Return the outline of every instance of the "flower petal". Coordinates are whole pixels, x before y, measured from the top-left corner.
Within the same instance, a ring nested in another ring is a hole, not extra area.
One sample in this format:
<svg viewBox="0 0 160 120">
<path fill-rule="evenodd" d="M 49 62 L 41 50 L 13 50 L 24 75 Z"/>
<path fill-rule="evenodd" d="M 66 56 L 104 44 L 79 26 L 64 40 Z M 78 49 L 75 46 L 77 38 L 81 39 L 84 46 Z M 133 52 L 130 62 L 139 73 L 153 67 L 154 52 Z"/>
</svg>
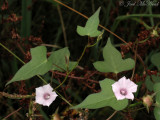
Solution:
<svg viewBox="0 0 160 120">
<path fill-rule="evenodd" d="M 48 106 L 55 100 L 58 95 L 57 96 L 56 92 L 53 92 L 49 95 L 52 95 L 49 97 L 51 98 L 47 100 L 42 104 Z"/>
<path fill-rule="evenodd" d="M 118 82 L 114 82 L 116 83 L 112 84 L 112 88 L 113 92 L 118 92 L 120 89 L 119 83 Z"/>
<path fill-rule="evenodd" d="M 36 103 L 38 103 L 44 106 L 48 106 L 55 100 L 58 95 L 57 96 L 56 92 L 52 92 L 53 88 L 49 85 L 51 84 L 46 84 L 48 85 L 45 85 L 41 87 L 36 88 L 36 94 L 35 99 Z M 44 96 L 46 95 L 46 93 L 50 95 L 51 96 L 47 99 L 46 100 Z"/>
<path fill-rule="evenodd" d="M 37 102 L 35 103 L 43 104 L 44 100 L 45 101 L 43 97 L 42 96 L 38 96 L 36 95 L 35 101 Z"/>
<path fill-rule="evenodd" d="M 137 85 L 132 81 L 130 79 L 126 79 L 125 75 L 124 77 L 120 78 L 118 81 L 113 84 L 112 85 L 112 89 L 114 93 L 116 98 L 118 99 L 116 100 L 121 100 L 125 98 L 133 100 L 134 98 L 133 92 L 136 92 L 137 90 L 138 85 Z M 120 91 L 121 89 L 125 89 L 127 93 L 126 95 L 121 94 Z"/>
<path fill-rule="evenodd" d="M 129 91 L 132 92 L 136 92 L 137 90 L 138 85 L 133 82 L 130 80 L 128 84 Z"/>
<path fill-rule="evenodd" d="M 44 91 L 48 91 L 47 92 L 51 91 L 52 93 L 53 89 L 50 85 L 51 84 L 48 84 L 43 86 Z"/>
<path fill-rule="evenodd" d="M 115 95 L 117 100 L 121 100 L 125 99 L 125 96 L 120 94 L 120 92 L 116 92 Z"/>
<path fill-rule="evenodd" d="M 44 94 L 44 90 L 43 87 L 40 87 L 36 88 L 36 96 L 42 96 L 40 95 Z"/>
<path fill-rule="evenodd" d="M 134 97 L 133 93 L 128 93 L 125 97 L 125 98 L 133 100 L 134 98 Z"/>
<path fill-rule="evenodd" d="M 126 83 L 126 77 L 125 76 L 121 78 L 118 80 L 119 85 L 123 88 L 126 88 L 127 84 Z"/>
</svg>

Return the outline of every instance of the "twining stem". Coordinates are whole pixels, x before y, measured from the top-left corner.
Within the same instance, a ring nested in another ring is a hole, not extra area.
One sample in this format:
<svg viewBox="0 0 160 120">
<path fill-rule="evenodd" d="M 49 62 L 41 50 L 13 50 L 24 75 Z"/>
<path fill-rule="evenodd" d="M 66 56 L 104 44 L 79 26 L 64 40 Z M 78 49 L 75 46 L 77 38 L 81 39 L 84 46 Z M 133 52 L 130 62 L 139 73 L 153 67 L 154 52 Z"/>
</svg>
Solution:
<svg viewBox="0 0 160 120">
<path fill-rule="evenodd" d="M 11 54 L 16 58 L 22 63 L 25 64 L 25 62 L 23 61 L 16 55 L 14 53 L 1 43 L 0 42 L 0 46 L 1 46 Z"/>
<path fill-rule="evenodd" d="M 54 1 L 69 9 L 72 11 L 73 11 L 78 14 L 87 19 L 89 18 L 85 15 L 72 8 L 61 2 L 57 0 L 52 0 Z M 119 39 L 123 42 L 127 44 L 127 42 L 117 35 L 108 29 L 103 26 L 99 24 L 99 26 L 113 35 Z"/>
<path fill-rule="evenodd" d="M 56 91 L 56 92 L 60 97 L 60 98 L 66 102 L 66 103 L 72 107 L 73 105 L 66 100 L 61 94 Z"/>
<path fill-rule="evenodd" d="M 60 20 L 62 27 L 63 34 L 64 38 L 65 45 L 67 48 L 68 45 L 66 32 L 63 18 L 60 7 L 61 6 L 57 5 L 58 15 L 59 13 Z"/>
<path fill-rule="evenodd" d="M 13 112 L 8 115 L 4 118 L 1 120 L 5 120 L 17 112 L 23 108 L 21 106 L 20 108 Z"/>
<path fill-rule="evenodd" d="M 23 95 L 15 94 L 11 94 L 3 92 L 0 92 L 0 96 L 1 95 L 11 99 L 17 99 L 30 98 L 35 97 L 35 94 L 31 95 Z"/>
<path fill-rule="evenodd" d="M 141 101 L 133 104 L 131 104 L 127 107 L 129 108 L 136 107 L 134 106 L 140 105 L 144 102 Z"/>
<path fill-rule="evenodd" d="M 131 80 L 133 81 L 133 79 L 135 72 L 136 67 L 137 55 L 138 43 L 138 42 L 135 43 L 136 47 L 135 52 L 135 56 L 134 61 L 135 59 L 135 65 L 133 69 L 132 74 Z"/>
<path fill-rule="evenodd" d="M 1 43 L 0 42 L 0 46 L 1 46 L 11 54 L 16 58 L 22 63 L 24 64 L 26 63 L 15 54 L 5 46 Z M 46 84 L 48 84 L 40 75 L 36 75 Z"/>
<path fill-rule="evenodd" d="M 64 79 L 61 83 L 61 84 L 58 85 L 55 89 L 55 90 L 59 88 L 60 86 L 64 84 L 67 79 L 69 75 L 73 70 L 79 63 L 83 56 L 88 46 L 89 45 L 86 45 L 80 57 L 77 62 L 73 67 L 71 70 L 72 71 L 67 72 L 67 73 Z"/>
<path fill-rule="evenodd" d="M 72 8 L 61 2 L 57 0 L 52 0 L 54 1 L 69 9 L 74 12 L 78 14 L 87 19 L 89 18 L 85 15 Z M 127 44 L 127 42 L 119 36 L 105 27 L 99 24 L 99 26 L 108 32 L 116 37 L 123 42 Z M 146 68 L 144 62 L 141 57 L 142 56 L 140 56 L 137 54 L 136 53 L 137 57 L 142 64 L 144 68 L 145 72 L 146 70 Z M 129 46 L 134 53 L 136 52 L 131 48 L 133 47 Z M 147 16 L 149 15 L 144 15 Z"/>
<path fill-rule="evenodd" d="M 105 120 L 109 120 L 119 111 L 114 111 L 114 113 L 108 118 Z"/>
<path fill-rule="evenodd" d="M 78 65 L 84 55 L 87 48 L 92 47 L 96 45 L 101 38 L 102 40 L 102 36 L 104 32 L 103 30 L 101 33 L 97 38 L 97 39 L 96 43 L 95 43 L 91 45 L 88 43 L 83 50 L 83 51 L 76 64 L 72 67 L 71 71 L 67 72 L 67 73 L 63 81 L 61 81 L 63 82 L 59 84 L 55 89 L 55 90 L 59 88 L 60 86 L 64 84 L 67 79 L 69 75 Z"/>
<path fill-rule="evenodd" d="M 22 63 L 24 64 L 26 63 L 22 60 L 10 50 L 1 43 L 0 42 L 0 46 L 1 46 L 11 54 L 16 58 Z M 71 106 L 72 106 L 61 94 L 56 91 L 58 95 L 59 95 L 62 100 L 63 100 Z M 48 84 L 40 75 L 36 75 L 46 84 Z M 3 93 L 2 95 L 7 95 L 7 93 L 5 94 Z M 27 96 L 27 98 L 30 97 L 32 96 Z M 13 94 L 12 98 L 14 96 Z M 1 94 L 1 93 L 0 92 L 0 94 Z M 9 94 L 8 93 L 8 95 L 9 95 Z M 22 97 L 22 96 L 21 95 L 21 97 Z M 23 97 L 24 97 L 24 96 L 23 95 Z"/>
</svg>

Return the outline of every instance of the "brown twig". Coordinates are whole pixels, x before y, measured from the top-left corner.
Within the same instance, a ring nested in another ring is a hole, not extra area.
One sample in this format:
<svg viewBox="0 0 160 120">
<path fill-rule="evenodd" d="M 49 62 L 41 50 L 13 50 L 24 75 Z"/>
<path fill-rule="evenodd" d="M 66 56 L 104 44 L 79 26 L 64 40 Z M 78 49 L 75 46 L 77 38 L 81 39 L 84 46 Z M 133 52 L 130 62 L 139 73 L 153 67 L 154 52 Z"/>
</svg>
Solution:
<svg viewBox="0 0 160 120">
<path fill-rule="evenodd" d="M 88 78 L 88 79 L 87 78 L 83 77 L 79 77 L 71 75 L 68 75 L 68 78 L 76 79 L 81 80 L 85 80 L 87 79 L 89 81 L 96 83 L 100 83 L 99 82 Z M 59 72 L 55 71 L 52 71 L 51 69 L 51 73 L 52 72 L 55 74 L 60 75 L 64 77 L 68 74 Z M 95 73 L 94 72 L 94 74 L 95 74 Z"/>
<path fill-rule="evenodd" d="M 69 9 L 74 12 L 78 14 L 87 19 L 89 18 L 85 15 L 72 8 L 61 2 L 57 0 L 52 0 L 54 1 Z M 127 44 L 127 42 L 119 36 L 114 33 L 105 27 L 99 24 L 100 27 L 109 32 L 109 33 L 113 35 L 123 42 Z M 144 70 L 146 70 L 145 64 L 144 63 L 141 57 L 137 54 L 136 54 L 138 59 L 139 59 L 143 66 L 144 66 Z M 135 51 L 130 47 L 133 52 L 135 53 Z"/>
<path fill-rule="evenodd" d="M 20 108 L 6 116 L 6 117 L 1 120 L 4 120 L 6 119 L 15 113 L 22 109 L 22 107 L 20 107 Z"/>
<path fill-rule="evenodd" d="M 114 111 L 114 113 L 108 118 L 105 120 L 109 120 L 119 111 Z"/>
<path fill-rule="evenodd" d="M 72 8 L 61 2 L 57 0 L 52 0 L 54 1 L 69 9 L 72 11 L 73 11 L 78 14 L 87 19 L 89 18 L 85 15 Z M 113 35 L 119 39 L 123 42 L 127 44 L 127 42 L 117 35 L 105 27 L 99 24 L 99 26 Z"/>
<path fill-rule="evenodd" d="M 137 55 L 138 43 L 138 41 L 136 45 L 135 43 L 136 46 L 135 53 L 134 61 L 135 59 L 135 64 L 134 68 L 132 72 L 132 76 L 131 79 L 133 82 L 133 79 L 135 72 L 136 67 Z"/>
</svg>

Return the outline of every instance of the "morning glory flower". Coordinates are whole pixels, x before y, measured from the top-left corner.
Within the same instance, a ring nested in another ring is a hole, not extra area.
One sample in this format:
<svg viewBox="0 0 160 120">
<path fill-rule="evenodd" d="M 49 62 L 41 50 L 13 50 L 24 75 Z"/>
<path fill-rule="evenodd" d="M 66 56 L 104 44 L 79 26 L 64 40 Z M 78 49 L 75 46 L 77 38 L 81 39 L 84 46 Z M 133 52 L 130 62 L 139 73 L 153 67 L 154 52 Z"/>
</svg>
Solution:
<svg viewBox="0 0 160 120">
<path fill-rule="evenodd" d="M 137 85 L 129 79 L 126 79 L 125 75 L 124 77 L 120 78 L 118 81 L 113 84 L 112 85 L 112 89 L 115 95 L 117 100 L 121 100 L 127 98 L 125 99 L 129 99 L 133 100 L 134 98 L 133 92 L 134 94 L 137 90 L 138 85 Z"/>
<path fill-rule="evenodd" d="M 49 84 L 36 88 L 36 99 L 35 97 L 36 101 L 35 99 L 36 103 L 38 103 L 44 106 L 48 106 L 48 108 L 50 104 L 55 100 L 58 95 L 57 96 L 56 92 L 53 92 L 53 88 L 49 85 L 51 84 Z"/>
</svg>

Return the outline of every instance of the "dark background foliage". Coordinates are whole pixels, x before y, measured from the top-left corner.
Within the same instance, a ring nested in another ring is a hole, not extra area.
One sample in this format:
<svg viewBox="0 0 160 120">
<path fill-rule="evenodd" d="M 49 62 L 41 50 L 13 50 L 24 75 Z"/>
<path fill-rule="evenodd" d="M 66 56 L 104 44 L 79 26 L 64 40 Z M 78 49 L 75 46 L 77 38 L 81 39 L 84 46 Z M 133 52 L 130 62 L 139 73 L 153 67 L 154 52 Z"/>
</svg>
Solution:
<svg viewBox="0 0 160 120">
<path fill-rule="evenodd" d="M 159 50 L 159 36 L 154 36 L 151 34 L 155 26 L 159 24 L 159 6 L 151 6 L 147 5 L 143 6 L 138 5 L 132 6 L 126 6 L 128 1 L 110 0 L 61 0 L 61 2 L 80 12 L 89 17 L 101 6 L 100 19 L 100 24 L 112 31 L 125 40 L 128 44 L 126 45 L 120 40 L 107 31 L 104 32 L 103 39 L 95 46 L 86 50 L 85 54 L 79 65 L 79 69 L 73 70 L 72 75 L 78 77 L 76 80 L 71 77 L 59 91 L 67 100 L 74 104 L 78 104 L 89 94 L 100 91 L 98 81 L 104 79 L 105 77 L 114 78 L 114 75 L 110 73 L 108 74 L 100 73 L 94 69 L 92 63 L 98 60 L 102 60 L 102 49 L 109 37 L 111 37 L 112 42 L 119 51 L 121 51 L 123 58 L 129 57 L 134 58 L 134 52 L 127 46 L 131 46 L 134 50 L 136 40 L 141 41 L 148 40 L 142 44 L 138 45 L 137 53 L 139 54 L 147 67 L 147 71 L 139 60 L 137 61 L 136 70 L 134 76 L 135 82 L 144 81 L 145 77 L 144 73 L 152 71 L 156 73 L 156 69 L 149 61 L 151 55 Z M 71 60 L 77 61 L 89 39 L 90 43 L 94 43 L 97 39 L 95 38 L 82 37 L 77 34 L 76 29 L 77 25 L 85 26 L 86 19 L 73 11 L 51 0 L 23 0 L 25 1 L 17 0 L 0 0 L 0 42 L 24 61 L 27 62 L 31 59 L 30 52 L 30 48 L 40 45 L 52 45 L 52 47 L 47 47 L 48 51 L 56 50 L 67 46 L 69 48 L 71 55 Z M 0 47 L 0 91 L 2 91 L 13 94 L 31 94 L 36 91 L 33 90 L 42 84 L 40 80 L 36 77 L 32 78 L 31 80 L 13 83 L 5 88 L 5 85 L 14 75 L 23 64 L 2 47 Z M 12 119 L 18 120 L 27 119 L 26 113 L 28 113 L 29 101 L 28 99 L 16 100 L 10 99 L 0 95 L 0 120 L 16 110 L 20 108 L 20 110 L 11 116 L 7 118 L 7 120 Z M 59 106 L 59 114 L 66 119 L 72 118 L 75 119 L 81 117 L 75 110 L 68 110 L 68 105 L 58 97 L 55 102 L 49 107 L 37 107 L 35 113 L 36 115 L 40 115 L 40 117 L 36 117 L 37 120 L 49 118 Z M 149 114 L 144 108 L 138 112 L 134 112 L 130 111 L 117 113 L 112 119 L 128 119 L 130 120 L 135 119 L 139 120 L 140 119 L 150 120 L 154 119 L 153 112 L 152 108 Z M 81 116 L 82 117 L 88 116 L 91 120 L 101 119 L 105 119 L 115 111 L 109 107 L 96 110 L 89 110 L 89 117 L 87 109 L 83 111 L 84 115 Z M 52 75 L 55 82 L 51 83 L 55 88 L 64 78 L 65 74 L 57 72 L 53 73 L 50 72 L 43 76 L 49 83 Z M 145 92 L 145 86 L 142 84 L 142 92 L 138 94 L 140 99 Z M 119 77 L 123 75 L 131 76 L 132 71 L 126 72 L 120 74 Z M 95 81 L 94 83 L 89 82 L 87 77 Z M 144 22 L 151 27 L 149 28 L 144 25 Z M 125 5 L 120 5 L 121 1 L 125 3 Z M 126 17 L 134 14 L 134 17 Z M 22 10 L 26 8 L 26 12 Z M 65 27 L 65 31 L 63 31 L 63 27 Z M 103 29 L 99 27 L 99 31 Z M 66 34 L 66 38 L 64 38 L 64 34 Z M 28 1 L 32 2 L 30 5 Z M 135 110 L 140 108 L 134 108 Z M 25 20 L 22 18 L 26 17 Z M 132 19 L 134 18 L 139 20 Z"/>
</svg>

